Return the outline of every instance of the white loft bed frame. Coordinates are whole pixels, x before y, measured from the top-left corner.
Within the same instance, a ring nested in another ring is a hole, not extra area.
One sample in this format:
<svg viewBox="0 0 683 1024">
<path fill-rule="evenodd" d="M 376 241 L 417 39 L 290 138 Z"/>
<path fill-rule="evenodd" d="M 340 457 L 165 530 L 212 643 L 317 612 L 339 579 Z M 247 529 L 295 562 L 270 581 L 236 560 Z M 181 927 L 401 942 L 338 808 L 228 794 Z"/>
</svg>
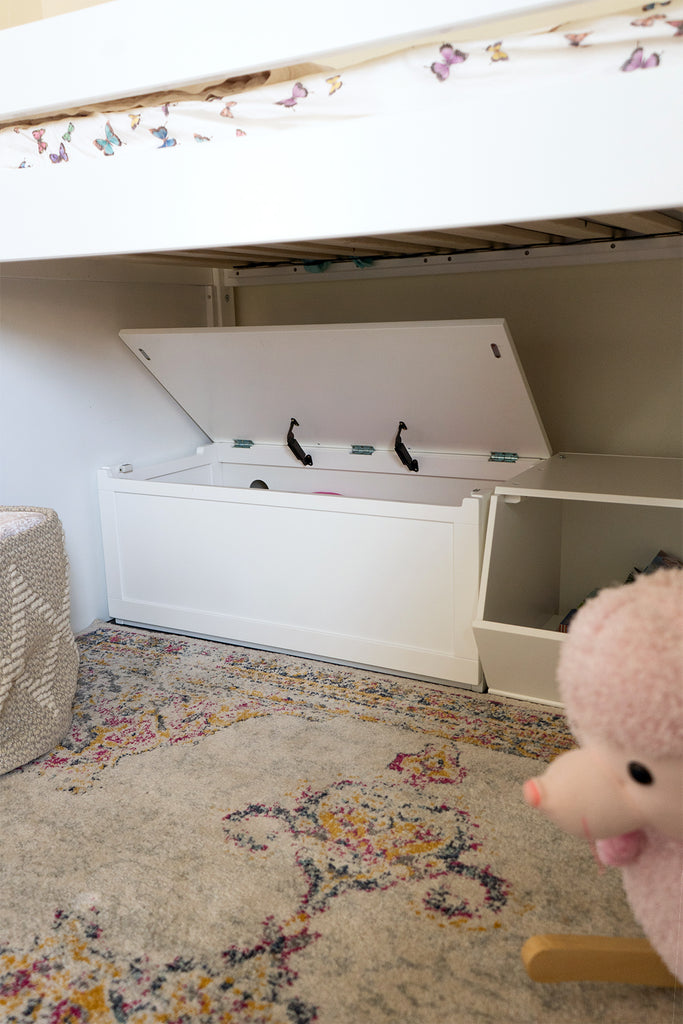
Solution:
<svg viewBox="0 0 683 1024">
<path fill-rule="evenodd" d="M 663 62 L 655 74 L 610 75 L 598 89 L 585 89 L 579 77 L 524 91 L 485 91 L 446 126 L 440 113 L 424 112 L 414 126 L 402 114 L 319 126 L 311 134 L 281 132 L 231 153 L 229 162 L 219 147 L 182 147 L 164 154 L 166 174 L 158 174 L 158 155 L 145 153 L 129 161 L 101 161 L 60 173 L 42 173 L 39 189 L 33 172 L 0 169 L 0 262 L 268 245 L 290 242 L 594 216 L 615 212 L 679 209 L 683 204 L 683 84 L 674 62 Z M 328 57 L 340 67 L 366 56 L 416 42 L 444 31 L 453 44 L 627 8 L 624 0 L 580 2 L 465 0 L 347 0 L 343 7 L 304 0 L 293 8 L 276 0 L 242 3 L 208 0 L 160 5 L 153 0 L 115 0 L 109 3 L 0 32 L 0 123 L 48 114 L 79 104 L 124 97 Z"/>
</svg>

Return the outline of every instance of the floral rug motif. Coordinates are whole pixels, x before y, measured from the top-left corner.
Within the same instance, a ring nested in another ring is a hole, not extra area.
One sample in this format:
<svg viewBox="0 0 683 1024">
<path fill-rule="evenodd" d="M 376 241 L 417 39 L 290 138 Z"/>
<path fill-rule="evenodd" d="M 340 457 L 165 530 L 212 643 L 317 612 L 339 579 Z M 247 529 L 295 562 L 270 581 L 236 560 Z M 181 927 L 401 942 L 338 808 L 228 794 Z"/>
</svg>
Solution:
<svg viewBox="0 0 683 1024">
<path fill-rule="evenodd" d="M 356 716 L 367 721 L 400 720 L 400 727 L 530 757 L 549 759 L 574 745 L 560 710 L 499 699 L 482 701 L 474 694 L 323 663 L 178 636 L 107 625 L 80 637 L 81 675 L 71 733 L 59 748 L 31 767 L 47 774 L 56 768 L 60 784 L 78 789 L 90 785 L 123 757 L 142 753 L 162 745 L 201 741 L 201 737 L 254 717 L 278 713 L 309 717 L 332 714 Z M 162 687 L 157 680 L 161 670 L 164 676 Z"/>
<path fill-rule="evenodd" d="M 411 883 L 411 902 L 446 920 L 463 922 L 493 917 L 507 904 L 508 884 L 467 854 L 476 854 L 482 846 L 475 834 L 478 827 L 469 814 L 441 798 L 416 800 L 403 791 L 406 783 L 420 790 L 432 783 L 457 784 L 468 774 L 459 765 L 459 756 L 430 746 L 414 755 L 399 754 L 388 767 L 401 773 L 413 767 L 410 777 L 392 784 L 380 778 L 371 784 L 342 779 L 317 792 L 307 787 L 297 794 L 292 809 L 280 804 L 270 807 L 253 805 L 231 812 L 223 820 L 227 838 L 242 847 L 258 853 L 284 841 L 291 847 L 291 854 L 305 878 L 306 886 L 295 916 L 296 921 L 326 911 L 332 900 L 351 890 L 366 892 L 386 890 L 402 883 Z M 465 878 L 475 883 L 472 904 L 462 893 Z"/>
<path fill-rule="evenodd" d="M 540 986 L 527 979 L 518 954 L 526 937 L 542 930 L 636 934 L 616 873 L 599 874 L 586 844 L 563 835 L 524 806 L 519 787 L 537 765 L 573 745 L 561 711 L 343 667 L 195 639 L 97 623 L 79 639 L 80 677 L 70 735 L 45 756 L 0 778 L 2 854 L 0 866 L 0 1001 L 3 1024 L 313 1024 L 571 1024 L 583 1022 L 674 1024 L 670 992 L 590 985 Z"/>
</svg>

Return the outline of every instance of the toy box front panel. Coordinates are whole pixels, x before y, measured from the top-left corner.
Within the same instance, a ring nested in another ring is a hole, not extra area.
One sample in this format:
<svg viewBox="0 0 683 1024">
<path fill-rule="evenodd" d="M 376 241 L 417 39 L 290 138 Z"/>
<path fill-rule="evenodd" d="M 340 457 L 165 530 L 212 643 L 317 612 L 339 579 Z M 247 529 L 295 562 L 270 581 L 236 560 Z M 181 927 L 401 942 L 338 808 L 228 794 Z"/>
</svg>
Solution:
<svg viewBox="0 0 683 1024">
<path fill-rule="evenodd" d="M 122 620 L 369 666 L 476 687 L 480 684 L 478 657 L 471 629 L 478 584 L 484 500 L 468 498 L 457 508 L 284 492 L 116 479 L 103 470 L 99 484 L 111 615 Z"/>
</svg>

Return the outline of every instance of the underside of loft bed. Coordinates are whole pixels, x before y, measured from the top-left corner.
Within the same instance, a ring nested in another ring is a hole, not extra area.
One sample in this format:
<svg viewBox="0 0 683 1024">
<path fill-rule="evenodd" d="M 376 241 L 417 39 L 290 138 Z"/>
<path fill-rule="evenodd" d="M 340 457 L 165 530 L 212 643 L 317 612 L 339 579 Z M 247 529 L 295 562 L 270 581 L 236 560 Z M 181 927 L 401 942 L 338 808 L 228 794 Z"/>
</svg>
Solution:
<svg viewBox="0 0 683 1024">
<path fill-rule="evenodd" d="M 637 247 L 641 256 L 646 252 L 655 257 L 683 256 L 683 207 L 672 210 L 599 215 L 595 220 L 569 218 L 538 222 L 472 226 L 465 232 L 456 228 L 427 232 L 390 233 L 379 236 L 347 237 L 265 245 L 222 247 L 181 251 L 140 253 L 124 258 L 140 261 L 198 267 L 202 266 L 232 271 L 235 280 L 259 282 L 267 270 L 297 272 L 301 279 L 310 279 L 309 275 L 372 270 L 418 273 L 422 267 L 435 271 L 448 269 L 464 258 L 490 254 L 518 256 L 544 255 L 555 258 L 597 255 L 585 247 L 592 243 L 602 243 L 600 251 L 605 252 L 605 242 L 615 251 L 619 242 L 621 252 L 636 251 L 635 241 L 657 244 Z"/>
<path fill-rule="evenodd" d="M 659 253 L 680 255 L 683 236 L 683 13 L 681 0 L 630 6 L 622 0 L 575 2 L 480 0 L 476 5 L 429 0 L 416 11 L 413 3 L 346 4 L 343 22 L 314 3 L 299 5 L 296 19 L 272 0 L 238 6 L 202 0 L 188 12 L 159 11 L 153 0 L 119 0 L 0 33 L 0 136 L 23 132 L 32 152 L 24 166 L 0 161 L 0 262 L 109 255 L 224 269 L 240 274 L 279 266 L 313 274 L 343 264 L 362 268 L 388 260 L 442 265 L 465 255 L 570 250 L 588 243 L 621 247 L 655 238 Z M 197 90 L 206 82 L 218 83 L 211 115 L 227 136 L 194 133 L 195 145 L 175 144 L 164 90 Z M 155 93 L 147 129 L 159 145 L 136 153 L 109 111 L 116 109 L 133 124 L 139 112 L 138 98 Z M 359 98 L 391 60 L 400 70 L 412 60 L 412 77 L 402 92 L 399 78 L 375 89 L 377 108 L 368 113 L 352 103 L 354 80 Z M 97 103 L 102 117 L 79 163 L 73 137 L 89 123 L 67 113 Z M 533 74 L 512 75 L 529 55 Z M 609 35 L 617 16 L 627 35 Z M 347 113 L 327 119 L 325 112 L 336 104 Z M 69 61 L 56 61 L 54 55 L 69 46 Z"/>
</svg>

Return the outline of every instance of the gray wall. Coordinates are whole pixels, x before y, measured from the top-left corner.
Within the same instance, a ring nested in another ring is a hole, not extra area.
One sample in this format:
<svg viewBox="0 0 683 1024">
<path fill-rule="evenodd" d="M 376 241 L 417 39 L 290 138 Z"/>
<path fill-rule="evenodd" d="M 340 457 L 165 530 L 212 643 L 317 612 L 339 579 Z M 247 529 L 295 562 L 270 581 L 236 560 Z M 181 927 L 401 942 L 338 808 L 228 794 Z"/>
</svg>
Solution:
<svg viewBox="0 0 683 1024">
<path fill-rule="evenodd" d="M 310 283 L 245 287 L 238 290 L 238 322 L 244 325 L 494 317 L 506 318 L 554 450 L 683 457 L 683 264 L 677 259 L 634 262 L 462 273 L 449 275 L 328 282 L 321 276 Z"/>
<path fill-rule="evenodd" d="M 96 473 L 101 466 L 136 460 L 147 461 L 191 453 L 206 438 L 150 376 L 117 336 L 122 326 L 195 326 L 206 322 L 205 287 L 197 283 L 181 284 L 173 275 L 153 270 L 64 263 L 4 267 L 0 280 L 0 504 L 51 507 L 57 510 L 64 527 L 71 570 L 72 622 L 75 629 L 83 629 L 95 618 L 108 616 L 99 524 Z"/>
</svg>

